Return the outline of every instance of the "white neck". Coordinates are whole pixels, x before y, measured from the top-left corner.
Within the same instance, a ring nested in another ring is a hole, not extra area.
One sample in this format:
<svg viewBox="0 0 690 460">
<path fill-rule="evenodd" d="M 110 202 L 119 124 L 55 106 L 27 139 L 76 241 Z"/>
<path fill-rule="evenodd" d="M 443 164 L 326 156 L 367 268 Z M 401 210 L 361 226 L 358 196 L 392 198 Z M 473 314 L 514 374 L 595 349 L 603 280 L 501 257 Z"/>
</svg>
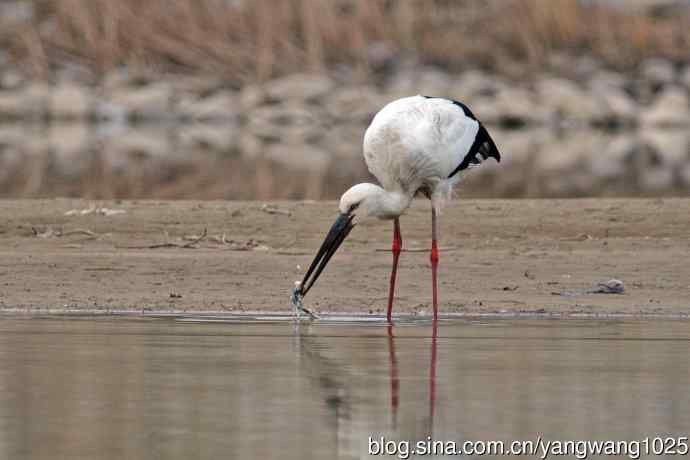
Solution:
<svg viewBox="0 0 690 460">
<path fill-rule="evenodd" d="M 360 212 L 369 216 L 374 216 L 383 219 L 393 219 L 401 215 L 409 206 L 413 197 L 400 191 L 388 191 L 377 185 L 368 183 L 362 183 L 352 187 L 342 196 L 340 204 L 340 211 L 344 213 L 348 211 L 350 206 L 354 204 L 360 204 Z"/>
<path fill-rule="evenodd" d="M 380 191 L 373 195 L 368 206 L 368 214 L 383 219 L 393 219 L 401 215 L 409 206 L 413 198 L 405 194 L 397 191 L 390 192 L 379 187 Z"/>
</svg>

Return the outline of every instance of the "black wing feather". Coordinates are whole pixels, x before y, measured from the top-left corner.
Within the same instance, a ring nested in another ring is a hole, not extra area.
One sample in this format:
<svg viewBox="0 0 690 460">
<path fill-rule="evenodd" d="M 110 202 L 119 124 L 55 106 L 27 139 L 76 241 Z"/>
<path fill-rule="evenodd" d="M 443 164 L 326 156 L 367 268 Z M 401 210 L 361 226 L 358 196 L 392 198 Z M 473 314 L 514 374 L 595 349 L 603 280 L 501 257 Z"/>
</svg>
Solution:
<svg viewBox="0 0 690 460">
<path fill-rule="evenodd" d="M 478 122 L 479 128 L 473 143 L 469 150 L 460 163 L 447 178 L 449 178 L 461 171 L 466 169 L 471 165 L 479 165 L 482 161 L 492 157 L 499 163 L 501 159 L 500 153 L 493 140 L 486 129 L 469 108 L 464 103 L 454 100 L 446 99 L 461 109 L 466 116 Z M 429 96 L 422 96 L 429 99 L 437 99 Z"/>
</svg>

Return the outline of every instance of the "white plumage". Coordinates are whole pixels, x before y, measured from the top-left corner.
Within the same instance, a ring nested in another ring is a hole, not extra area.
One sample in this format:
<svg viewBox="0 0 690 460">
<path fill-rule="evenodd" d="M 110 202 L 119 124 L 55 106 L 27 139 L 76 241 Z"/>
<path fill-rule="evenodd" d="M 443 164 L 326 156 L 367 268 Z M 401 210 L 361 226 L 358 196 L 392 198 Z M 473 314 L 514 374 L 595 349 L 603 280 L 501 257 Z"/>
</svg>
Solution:
<svg viewBox="0 0 690 460">
<path fill-rule="evenodd" d="M 437 243 L 437 213 L 443 202 L 450 196 L 453 187 L 460 179 L 464 171 L 491 157 L 500 162 L 500 154 L 488 132 L 467 106 L 457 101 L 423 96 L 412 96 L 391 102 L 378 112 L 364 135 L 363 150 L 365 160 L 370 171 L 378 180 L 380 185 L 365 183 L 354 185 L 342 195 L 339 205 L 340 214 L 328 234 L 295 294 L 306 295 L 334 253 L 353 228 L 355 217 L 360 214 L 394 220 L 394 231 L 392 251 L 394 256 L 390 284 L 387 317 L 390 322 L 398 260 L 402 245 L 399 218 L 410 205 L 415 195 L 422 194 L 432 201 L 432 242 L 431 255 L 434 319 L 437 319 L 437 294 L 436 271 L 439 258 Z"/>
<path fill-rule="evenodd" d="M 342 196 L 340 210 L 345 212 L 354 205 L 364 204 L 368 214 L 387 219 L 398 217 L 409 205 L 415 194 L 422 193 L 430 199 L 436 211 L 450 195 L 453 187 L 461 178 L 464 170 L 477 165 L 490 156 L 500 160 L 500 156 L 487 132 L 465 105 L 448 99 L 414 96 L 399 99 L 390 103 L 377 113 L 364 135 L 363 152 L 369 171 L 376 177 L 388 196 L 372 187 L 355 186 Z M 464 161 L 465 166 L 457 170 Z"/>
<path fill-rule="evenodd" d="M 445 99 L 416 96 L 397 100 L 386 105 L 375 117 L 365 133 L 363 146 L 365 160 L 370 171 L 387 191 L 398 191 L 413 195 L 419 190 L 431 192 L 431 198 L 437 208 L 441 204 L 437 201 L 448 194 L 453 186 L 459 179 L 459 174 L 449 177 L 469 150 L 478 131 L 479 123 L 475 120 L 466 116 L 460 107 Z"/>
</svg>

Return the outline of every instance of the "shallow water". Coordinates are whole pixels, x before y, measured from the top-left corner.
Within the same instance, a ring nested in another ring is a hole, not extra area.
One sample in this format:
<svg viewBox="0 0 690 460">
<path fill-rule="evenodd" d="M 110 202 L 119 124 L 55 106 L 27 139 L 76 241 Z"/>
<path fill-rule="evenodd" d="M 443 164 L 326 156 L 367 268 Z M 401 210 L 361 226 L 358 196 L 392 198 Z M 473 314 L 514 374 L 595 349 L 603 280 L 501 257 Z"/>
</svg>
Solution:
<svg viewBox="0 0 690 460">
<path fill-rule="evenodd" d="M 581 439 L 629 440 L 658 435 L 685 435 L 690 431 L 690 398 L 689 323 L 681 321 L 519 320 L 500 319 L 443 321 L 436 330 L 427 322 L 409 321 L 390 328 L 380 322 L 328 321 L 297 326 L 288 321 L 234 321 L 198 322 L 189 319 L 55 318 L 4 318 L 0 319 L 0 459 L 277 458 L 290 459 L 367 458 L 369 436 L 399 441 L 432 439 L 447 441 L 480 440 Z"/>
</svg>

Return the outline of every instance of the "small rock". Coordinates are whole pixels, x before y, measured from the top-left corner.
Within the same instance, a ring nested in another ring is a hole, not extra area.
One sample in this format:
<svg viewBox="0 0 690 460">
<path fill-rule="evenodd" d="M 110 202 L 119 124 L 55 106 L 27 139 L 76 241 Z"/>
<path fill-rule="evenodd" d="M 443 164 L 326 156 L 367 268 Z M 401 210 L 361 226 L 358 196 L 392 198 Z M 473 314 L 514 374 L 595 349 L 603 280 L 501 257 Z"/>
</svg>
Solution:
<svg viewBox="0 0 690 460">
<path fill-rule="evenodd" d="M 291 211 L 287 209 L 283 209 L 278 207 L 277 205 L 273 204 L 264 203 L 261 207 L 261 211 L 262 211 L 269 214 L 279 214 L 289 216 L 291 216 Z M 297 284 L 299 282 L 296 282 L 296 286 Z"/>
<path fill-rule="evenodd" d="M 639 114 L 640 110 L 636 102 L 620 87 L 610 83 L 600 82 L 592 82 L 590 86 L 590 91 L 593 96 L 602 102 L 602 112 L 594 118 L 603 121 L 608 118 L 623 123 L 630 123 L 634 122 Z"/>
<path fill-rule="evenodd" d="M 534 104 L 535 98 L 533 94 L 522 88 L 511 88 L 506 86 L 500 88 L 493 97 L 478 97 L 473 103 L 471 108 L 478 118 L 487 123 L 494 124 L 511 125 L 520 124 L 544 123 L 548 121 L 549 113 L 539 104 Z"/>
<path fill-rule="evenodd" d="M 612 294 L 620 294 L 624 293 L 624 285 L 622 281 L 616 279 L 612 279 L 602 283 L 598 283 L 597 286 L 593 292 L 595 293 Z"/>
<path fill-rule="evenodd" d="M 50 95 L 50 88 L 46 85 L 42 83 L 31 83 L 23 88 L 21 91 L 0 91 L 0 117 L 4 117 L 13 119 L 28 118 L 36 118 L 44 116 L 47 112 Z"/>
<path fill-rule="evenodd" d="M 105 143 L 104 148 L 104 152 L 110 165 L 117 168 L 122 168 L 127 167 L 130 156 L 147 157 L 158 157 L 170 159 L 175 156 L 176 150 L 172 148 L 170 136 L 167 136 L 159 130 L 151 129 L 129 129 L 121 133 L 110 137 Z"/>
<path fill-rule="evenodd" d="M 52 118 L 63 119 L 84 120 L 90 116 L 93 105 L 93 98 L 90 90 L 86 87 L 76 85 L 67 83 L 58 85 L 54 88 L 51 94 L 49 111 Z"/>
<path fill-rule="evenodd" d="M 622 73 L 602 70 L 595 73 L 590 77 L 588 79 L 587 86 L 592 89 L 606 90 L 614 88 L 621 90 L 625 88 L 627 80 Z"/>
<path fill-rule="evenodd" d="M 572 81 L 560 78 L 545 78 L 537 82 L 536 89 L 542 104 L 544 104 L 551 112 L 553 117 L 560 119 L 584 122 L 589 122 L 598 118 L 603 110 L 602 102 L 586 91 L 585 91 Z"/>
<path fill-rule="evenodd" d="M 640 74 L 643 79 L 655 85 L 666 85 L 671 84 L 675 81 L 676 75 L 673 63 L 666 59 L 662 58 L 651 58 L 643 61 L 640 66 Z"/>
<path fill-rule="evenodd" d="M 655 158 L 663 165 L 668 165 L 674 167 L 678 167 L 687 163 L 689 158 L 690 132 L 684 129 L 669 129 L 663 130 L 652 128 L 650 129 L 641 129 L 638 141 L 652 149 L 656 155 Z"/>
<path fill-rule="evenodd" d="M 642 113 L 642 122 L 645 124 L 662 126 L 686 125 L 690 123 L 690 102 L 687 92 L 684 87 L 672 86 L 663 90 L 649 108 Z"/>
<path fill-rule="evenodd" d="M 183 93 L 200 95 L 201 94 L 207 95 L 217 91 L 225 86 L 224 85 L 222 78 L 208 75 L 171 75 L 166 77 L 166 81 L 171 84 L 175 93 L 179 94 Z"/>
<path fill-rule="evenodd" d="M 264 104 L 268 98 L 262 86 L 256 85 L 247 85 L 243 87 L 239 93 L 238 103 L 241 111 L 246 112 L 256 108 Z"/>
<path fill-rule="evenodd" d="M 237 133 L 237 126 L 231 123 L 221 123 L 217 124 L 201 123 L 191 123 L 180 127 L 178 134 L 180 141 L 182 147 L 201 147 L 221 152 L 225 152 L 231 150 L 235 144 Z"/>
<path fill-rule="evenodd" d="M 171 84 L 161 82 L 135 88 L 122 88 L 117 90 L 111 95 L 110 102 L 114 104 L 124 107 L 131 116 L 138 118 L 168 118 L 171 113 L 171 105 L 173 93 Z"/>
<path fill-rule="evenodd" d="M 260 107 L 251 112 L 247 118 L 246 131 L 264 140 L 275 142 L 280 142 L 284 136 L 285 131 L 299 127 L 303 127 L 316 132 L 322 131 L 321 122 L 328 117 L 319 116 L 319 111 L 314 107 L 309 107 L 299 104 L 294 103 L 288 104 L 282 104 Z"/>
<path fill-rule="evenodd" d="M 177 105 L 176 112 L 183 117 L 199 121 L 204 121 L 225 120 L 231 118 L 235 115 L 238 106 L 236 93 L 228 90 L 223 90 L 201 99 L 194 97 L 181 100 Z"/>
<path fill-rule="evenodd" d="M 334 87 L 334 83 L 329 77 L 322 75 L 300 74 L 296 74 L 266 82 L 264 86 L 266 93 L 271 100 L 278 101 L 297 101 L 314 102 L 326 96 Z"/>
<path fill-rule="evenodd" d="M 461 74 L 456 81 L 452 83 L 449 89 L 449 97 L 463 102 L 471 106 L 476 97 L 486 97 L 495 95 L 498 91 L 500 87 L 505 86 L 496 77 L 479 70 L 470 70 Z"/>
<path fill-rule="evenodd" d="M 368 86 L 355 86 L 349 87 L 339 88 L 333 91 L 325 100 L 325 107 L 330 116 L 338 120 L 346 119 L 356 121 L 369 122 L 375 113 L 380 109 L 384 102 L 375 89 Z"/>
</svg>

